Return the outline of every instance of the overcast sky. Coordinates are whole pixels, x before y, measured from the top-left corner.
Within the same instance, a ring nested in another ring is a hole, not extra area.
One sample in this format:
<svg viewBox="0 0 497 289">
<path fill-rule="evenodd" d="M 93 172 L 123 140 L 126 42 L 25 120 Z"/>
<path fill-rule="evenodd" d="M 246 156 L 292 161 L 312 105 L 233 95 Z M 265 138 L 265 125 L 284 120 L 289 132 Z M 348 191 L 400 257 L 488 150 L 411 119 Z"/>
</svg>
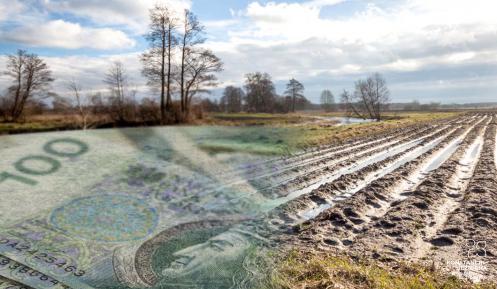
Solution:
<svg viewBox="0 0 497 289">
<path fill-rule="evenodd" d="M 270 73 L 277 85 L 278 92 L 282 93 L 289 78 L 295 77 L 305 85 L 307 98 L 317 102 L 322 89 L 331 89 L 336 96 L 344 89 L 352 89 L 354 81 L 373 72 L 380 72 L 387 78 L 394 102 L 406 102 L 416 99 L 422 102 L 439 101 L 445 103 L 459 103 L 497 101 L 497 2 L 486 0 L 461 1 L 457 0 L 384 0 L 376 1 L 342 0 L 259 1 L 243 0 L 162 0 L 178 11 L 187 7 L 198 15 L 207 30 L 208 40 L 205 45 L 213 50 L 224 62 L 224 72 L 219 74 L 220 88 L 230 84 L 242 85 L 245 73 L 258 71 Z M 50 65 L 57 80 L 53 89 L 63 94 L 65 83 L 72 78 L 78 80 L 87 91 L 104 89 L 102 78 L 110 62 L 117 59 L 125 62 L 133 83 L 144 95 L 150 94 L 140 73 L 139 54 L 148 47 L 142 36 L 147 31 L 148 11 L 157 0 L 0 0 L 0 70 L 5 68 L 5 55 L 13 53 L 19 48 L 27 49 L 44 57 Z M 3 74 L 0 78 L 0 89 L 4 90 L 10 81 Z M 221 92 L 215 91 L 212 97 L 217 97 Z"/>
</svg>

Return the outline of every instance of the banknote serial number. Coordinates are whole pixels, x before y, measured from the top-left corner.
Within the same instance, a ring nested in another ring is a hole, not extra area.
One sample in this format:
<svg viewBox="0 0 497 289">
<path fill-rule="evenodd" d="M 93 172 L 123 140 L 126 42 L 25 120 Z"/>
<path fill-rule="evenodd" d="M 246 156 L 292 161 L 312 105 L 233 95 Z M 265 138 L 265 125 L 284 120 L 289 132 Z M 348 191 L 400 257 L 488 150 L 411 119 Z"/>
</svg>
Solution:
<svg viewBox="0 0 497 289">
<path fill-rule="evenodd" d="M 89 148 L 87 144 L 76 139 L 68 138 L 62 138 L 49 141 L 43 147 L 44 154 L 34 155 L 29 155 L 18 160 L 13 164 L 14 168 L 17 172 L 15 173 L 11 173 L 7 171 L 0 172 L 0 183 L 11 181 L 33 186 L 39 183 L 32 177 L 49 175 L 58 171 L 62 166 L 59 158 L 73 158 L 78 157 L 88 152 Z M 73 146 L 76 150 L 70 152 L 62 150 L 56 146 L 61 144 L 66 145 Z M 33 166 L 33 162 L 44 163 L 45 167 L 43 168 Z"/>
<path fill-rule="evenodd" d="M 29 255 L 36 260 L 43 262 L 50 266 L 56 267 L 65 272 L 72 274 L 77 277 L 83 276 L 86 272 L 80 269 L 76 266 L 69 264 L 64 260 L 59 259 L 45 252 L 41 252 L 36 249 L 31 248 L 28 244 L 22 244 L 17 241 L 4 238 L 0 238 L 0 246 L 8 247 L 26 255 Z"/>
<path fill-rule="evenodd" d="M 6 269 L 13 273 L 24 274 L 28 276 L 33 278 L 37 278 L 41 281 L 50 283 L 53 285 L 58 285 L 62 288 L 70 289 L 71 288 L 63 284 L 59 283 L 59 281 L 37 271 L 31 268 L 9 259 L 0 256 L 0 268 Z"/>
</svg>

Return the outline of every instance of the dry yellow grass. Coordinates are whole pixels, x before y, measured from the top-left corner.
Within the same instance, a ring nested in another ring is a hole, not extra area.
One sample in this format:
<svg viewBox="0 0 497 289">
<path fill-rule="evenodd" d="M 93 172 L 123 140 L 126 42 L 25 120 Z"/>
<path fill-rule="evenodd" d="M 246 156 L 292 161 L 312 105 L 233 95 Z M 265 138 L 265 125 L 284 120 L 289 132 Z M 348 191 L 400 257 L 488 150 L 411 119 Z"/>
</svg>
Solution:
<svg viewBox="0 0 497 289">
<path fill-rule="evenodd" d="M 279 263 L 272 276 L 270 288 L 293 289 L 319 289 L 332 288 L 355 289 L 486 289 L 497 288 L 495 284 L 490 283 L 478 284 L 473 284 L 450 275 L 444 274 L 433 269 L 414 264 L 404 264 L 400 263 L 393 269 L 372 261 L 355 260 L 344 256 L 335 256 L 328 254 L 293 251 Z"/>
</svg>

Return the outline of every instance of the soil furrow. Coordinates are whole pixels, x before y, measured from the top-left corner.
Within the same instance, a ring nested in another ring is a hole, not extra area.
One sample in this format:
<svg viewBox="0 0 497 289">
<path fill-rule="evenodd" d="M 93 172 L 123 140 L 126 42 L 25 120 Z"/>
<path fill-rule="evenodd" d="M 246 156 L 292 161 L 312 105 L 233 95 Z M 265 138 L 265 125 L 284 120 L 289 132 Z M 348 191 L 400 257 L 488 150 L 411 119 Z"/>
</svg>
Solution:
<svg viewBox="0 0 497 289">
<path fill-rule="evenodd" d="M 448 197 L 445 193 L 449 190 L 447 186 L 454 177 L 460 162 L 464 157 L 465 153 L 480 133 L 485 129 L 485 125 L 479 125 L 471 131 L 453 155 L 444 163 L 439 168 L 435 170 L 405 199 L 393 204 L 385 215 L 370 224 L 364 231 L 353 246 L 353 250 L 369 252 L 370 257 L 386 260 L 395 260 L 405 258 L 411 258 L 416 254 L 420 244 L 420 239 L 426 236 L 426 232 L 431 226 L 435 225 L 435 215 L 436 209 L 442 207 Z"/>
<path fill-rule="evenodd" d="M 419 128 L 410 133 L 408 132 L 402 135 L 402 137 L 398 136 L 383 139 L 336 151 L 323 157 L 313 158 L 309 160 L 299 162 L 299 163 L 269 172 L 264 173 L 248 179 L 254 186 L 260 189 L 272 186 L 276 183 L 285 183 L 295 178 L 304 173 L 308 174 L 326 167 L 333 164 L 346 160 L 352 155 L 362 152 L 368 152 L 375 149 L 384 149 L 385 147 L 397 144 L 413 136 L 428 132 L 429 132 L 429 128 Z"/>
<path fill-rule="evenodd" d="M 262 173 L 266 173 L 272 170 L 279 170 L 290 169 L 296 166 L 300 166 L 304 162 L 308 162 L 315 160 L 323 159 L 339 152 L 346 151 L 364 146 L 382 142 L 397 138 L 417 131 L 422 126 L 418 125 L 413 125 L 408 127 L 396 129 L 396 130 L 364 138 L 360 138 L 352 140 L 335 145 L 324 146 L 316 150 L 299 153 L 288 157 L 282 157 L 257 163 L 251 163 L 240 168 L 246 178 L 255 178 Z"/>
<path fill-rule="evenodd" d="M 308 194 L 301 196 L 294 200 L 283 205 L 279 208 L 283 213 L 283 218 L 293 220 L 298 219 L 297 213 L 329 205 L 333 199 L 345 193 L 355 187 L 355 191 L 361 188 L 356 186 L 356 182 L 362 182 L 361 186 L 366 186 L 368 182 L 363 182 L 369 177 L 369 182 L 382 177 L 380 172 L 389 166 L 400 160 L 407 163 L 410 159 L 401 159 L 411 152 L 423 147 L 438 138 L 444 136 L 442 135 L 456 137 L 457 133 L 448 134 L 447 132 L 442 131 L 424 140 L 424 141 L 412 147 L 397 154 L 384 159 L 378 162 L 373 163 L 351 174 L 345 174 L 341 176 L 333 182 L 325 184 Z M 416 157 L 424 153 L 421 151 Z"/>
<path fill-rule="evenodd" d="M 253 181 L 268 176 L 272 176 L 285 171 L 295 171 L 299 167 L 311 166 L 313 162 L 325 161 L 332 158 L 336 159 L 336 154 L 351 154 L 361 150 L 360 148 L 388 142 L 400 137 L 405 137 L 410 134 L 419 133 L 429 128 L 432 129 L 442 126 L 450 125 L 454 123 L 459 119 L 455 118 L 448 120 L 435 122 L 430 125 L 425 124 L 421 125 L 413 125 L 406 127 L 375 135 L 364 138 L 353 139 L 336 146 L 325 146 L 320 149 L 302 153 L 281 159 L 275 159 L 259 163 L 249 164 L 237 170 L 224 173 L 222 174 L 228 178 L 241 177 L 246 180 Z M 469 121 L 472 117 L 463 117 L 462 120 Z"/>
<path fill-rule="evenodd" d="M 325 245 L 335 245 L 342 246 L 342 239 L 344 243 L 350 243 L 354 235 L 360 233 L 367 224 L 379 216 L 388 209 L 390 205 L 398 199 L 399 195 L 398 187 L 408 177 L 428 163 L 432 157 L 437 155 L 447 149 L 450 144 L 462 136 L 466 136 L 471 131 L 472 127 L 465 131 L 461 128 L 450 134 L 436 145 L 414 159 L 406 163 L 382 177 L 377 179 L 356 193 L 350 198 L 342 202 L 338 202 L 335 206 L 327 210 L 320 216 L 308 223 L 312 225 L 311 234 L 322 234 L 321 238 Z M 302 232 L 301 237 L 305 240 L 309 240 L 308 232 Z"/>
<path fill-rule="evenodd" d="M 241 179 L 229 182 L 220 186 L 218 182 L 213 186 L 211 190 L 204 188 L 202 194 L 208 194 L 217 192 L 221 190 L 231 189 L 232 190 L 237 190 L 247 192 L 246 196 L 257 193 L 263 195 L 268 198 L 278 198 L 282 196 L 278 195 L 270 195 L 264 190 L 260 190 L 254 189 L 255 187 L 253 183 L 251 183 L 245 179 L 241 178 Z M 402 141 L 409 143 L 422 140 L 427 137 L 431 136 L 442 131 L 446 131 L 451 128 L 447 126 L 445 126 L 437 130 L 424 128 L 419 128 L 417 133 L 407 137 L 408 139 L 403 138 Z M 359 155 L 359 157 L 364 158 L 368 157 L 372 153 L 380 153 L 385 151 L 384 145 L 382 147 Z M 347 160 L 339 164 L 339 167 L 345 167 L 354 164 L 356 160 L 357 156 L 356 156 L 351 160 Z M 346 152 L 348 153 L 343 153 L 346 155 L 346 159 L 350 157 L 351 152 Z M 287 192 L 283 195 L 286 196 Z"/>
<path fill-rule="evenodd" d="M 484 143 L 473 175 L 456 209 L 451 212 L 443 226 L 438 230 L 432 240 L 433 249 L 426 257 L 434 260 L 442 268 L 457 275 L 476 281 L 497 278 L 497 245 L 495 241 L 497 237 L 497 185 L 496 175 L 497 171 L 495 164 L 496 150 L 496 126 L 494 117 L 493 122 L 489 125 L 484 138 Z"/>
<path fill-rule="evenodd" d="M 441 132 L 447 132 L 451 127 L 445 127 L 435 131 L 423 136 L 419 134 L 405 138 L 393 144 L 388 144 L 377 147 L 369 148 L 365 150 L 357 152 L 346 152 L 341 159 L 332 161 L 328 164 L 310 170 L 295 176 L 288 177 L 281 181 L 273 180 L 272 183 L 277 183 L 277 185 L 264 189 L 260 192 L 267 196 L 273 196 L 284 197 L 290 195 L 290 199 L 296 196 L 305 194 L 319 187 L 324 184 L 334 181 L 340 176 L 344 174 L 348 174 L 358 170 L 372 163 L 380 161 L 391 155 L 395 154 L 397 149 L 412 146 L 416 142 Z"/>
</svg>

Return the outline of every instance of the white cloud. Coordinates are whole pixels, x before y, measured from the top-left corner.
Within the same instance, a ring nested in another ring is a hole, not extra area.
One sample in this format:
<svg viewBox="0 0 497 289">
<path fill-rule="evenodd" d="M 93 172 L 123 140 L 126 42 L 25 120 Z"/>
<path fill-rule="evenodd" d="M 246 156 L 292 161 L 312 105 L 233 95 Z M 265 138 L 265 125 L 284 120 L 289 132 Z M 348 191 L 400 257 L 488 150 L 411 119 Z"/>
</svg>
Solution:
<svg viewBox="0 0 497 289">
<path fill-rule="evenodd" d="M 214 29 L 225 29 L 238 23 L 238 21 L 234 19 L 229 19 L 227 20 L 214 20 L 206 21 L 202 23 L 206 28 L 207 30 Z"/>
<path fill-rule="evenodd" d="M 129 48 L 135 46 L 135 41 L 129 38 L 126 34 L 121 31 L 108 28 L 94 28 L 82 27 L 81 24 L 68 22 L 61 20 L 55 20 L 35 25 L 32 24 L 27 26 L 18 27 L 10 31 L 0 34 L 0 37 L 5 40 L 35 46 L 40 46 L 64 48 L 70 49 L 87 48 L 100 49 L 104 50 L 109 49 L 114 49 Z"/>
<path fill-rule="evenodd" d="M 303 3 L 305 5 L 313 7 L 318 7 L 333 6 L 346 1 L 347 0 L 312 0 L 308 2 Z"/>
<path fill-rule="evenodd" d="M 0 21 L 8 20 L 9 18 L 18 15 L 23 9 L 24 11 L 24 6 L 19 2 L 16 0 L 11 0 L 13 1 L 5 2 L 0 2 Z"/>
<path fill-rule="evenodd" d="M 284 80 L 294 76 L 306 83 L 314 83 L 318 80 L 322 80 L 321 89 L 334 79 L 349 78 L 348 87 L 343 87 L 343 82 L 337 90 L 352 87 L 353 79 L 375 71 L 383 72 L 390 75 L 414 73 L 412 77 L 422 81 L 428 80 L 435 69 L 446 68 L 457 72 L 439 75 L 435 77 L 451 79 L 456 74 L 464 74 L 458 67 L 469 69 L 465 74 L 477 75 L 474 69 L 483 69 L 489 59 L 497 59 L 497 19 L 494 14 L 497 4 L 489 1 L 414 0 L 396 1 L 387 6 L 363 2 L 363 8 L 341 18 L 324 18 L 321 14 L 323 7 L 333 10 L 335 5 L 345 4 L 346 1 L 334 0 L 312 0 L 305 2 L 269 2 L 262 4 L 256 1 L 250 3 L 244 11 L 233 12 L 232 17 L 242 22 L 242 25 L 229 26 L 229 40 L 208 43 L 209 47 L 220 54 L 226 66 L 222 78 L 228 83 L 241 83 L 244 73 L 258 70 L 270 72 L 276 80 Z M 482 81 L 488 85 L 487 79 L 495 79 L 491 77 Z M 314 90 L 311 97 L 319 95 Z M 400 80 L 394 80 L 397 88 Z"/>
<path fill-rule="evenodd" d="M 149 11 L 155 4 L 165 4 L 173 10 L 178 12 L 184 9 L 191 7 L 191 0 L 104 0 L 44 0 L 46 8 L 52 11 L 69 13 L 75 15 L 88 18 L 101 25 L 124 25 L 134 33 L 141 34 L 147 30 L 148 23 Z"/>
<path fill-rule="evenodd" d="M 128 78 L 128 82 L 131 88 L 137 88 L 141 95 L 146 94 L 150 91 L 146 86 L 146 82 L 141 75 L 141 66 L 138 53 L 130 53 L 126 54 L 108 55 L 90 57 L 90 56 L 79 55 L 56 57 L 41 57 L 48 65 L 52 73 L 55 80 L 52 86 L 52 90 L 65 97 L 71 97 L 70 92 L 67 86 L 69 81 L 76 80 L 80 85 L 84 94 L 87 94 L 98 91 L 107 92 L 107 87 L 103 80 L 112 63 L 119 60 L 124 65 Z M 6 75 L 0 75 L 0 88 L 4 89 L 12 83 L 12 79 Z M 0 56 L 0 67 L 5 67 L 7 56 Z M 0 96 L 4 91 L 0 90 Z"/>
</svg>

